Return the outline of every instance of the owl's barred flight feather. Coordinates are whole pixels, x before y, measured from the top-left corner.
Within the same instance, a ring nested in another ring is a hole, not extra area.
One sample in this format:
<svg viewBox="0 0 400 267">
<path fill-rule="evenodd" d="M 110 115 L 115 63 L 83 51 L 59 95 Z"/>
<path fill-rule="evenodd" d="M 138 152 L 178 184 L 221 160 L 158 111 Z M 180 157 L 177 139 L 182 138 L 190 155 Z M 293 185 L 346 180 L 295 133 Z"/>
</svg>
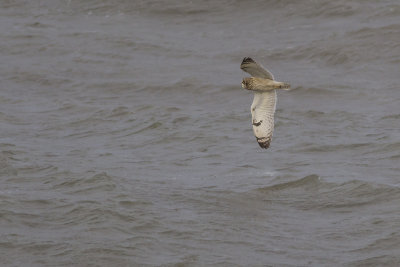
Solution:
<svg viewBox="0 0 400 267">
<path fill-rule="evenodd" d="M 267 79 L 274 80 L 272 73 L 271 73 L 261 65 L 255 62 L 252 58 L 248 57 L 245 57 L 242 62 L 240 68 L 244 71 L 255 77 L 265 78 Z"/>
<path fill-rule="evenodd" d="M 240 68 L 251 75 L 253 77 L 244 78 L 242 82 L 242 87 L 248 90 L 254 91 L 254 99 L 251 108 L 253 131 L 257 141 L 261 148 L 267 149 L 270 145 L 272 138 L 274 127 L 274 115 L 276 107 L 276 89 L 287 89 L 291 86 L 287 83 L 274 81 L 274 77 L 269 71 L 249 57 L 245 57 L 242 62 Z"/>
</svg>

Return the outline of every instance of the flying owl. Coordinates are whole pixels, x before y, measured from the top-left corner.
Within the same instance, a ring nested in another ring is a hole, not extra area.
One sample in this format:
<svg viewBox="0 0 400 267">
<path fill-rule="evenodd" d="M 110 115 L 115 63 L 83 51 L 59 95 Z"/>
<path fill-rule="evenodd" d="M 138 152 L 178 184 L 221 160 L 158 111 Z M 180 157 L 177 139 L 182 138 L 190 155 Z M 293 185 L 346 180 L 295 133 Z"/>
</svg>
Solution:
<svg viewBox="0 0 400 267">
<path fill-rule="evenodd" d="M 274 77 L 269 71 L 249 57 L 245 57 L 241 63 L 240 68 L 251 75 L 252 77 L 243 78 L 242 87 L 248 90 L 254 91 L 254 99 L 251 108 L 253 131 L 258 143 L 260 147 L 265 149 L 269 148 L 272 138 L 274 127 L 274 115 L 276 107 L 277 98 L 276 93 L 276 89 L 289 89 L 290 85 L 287 83 L 274 81 Z"/>
</svg>

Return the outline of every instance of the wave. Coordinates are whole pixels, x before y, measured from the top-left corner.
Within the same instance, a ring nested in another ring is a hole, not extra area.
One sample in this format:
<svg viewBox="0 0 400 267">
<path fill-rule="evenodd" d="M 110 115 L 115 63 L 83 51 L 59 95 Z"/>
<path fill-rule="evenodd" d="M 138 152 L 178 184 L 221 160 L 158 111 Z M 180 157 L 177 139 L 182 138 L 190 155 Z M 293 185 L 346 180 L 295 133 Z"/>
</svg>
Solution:
<svg viewBox="0 0 400 267">
<path fill-rule="evenodd" d="M 337 209 L 350 210 L 355 206 L 359 207 L 369 205 L 376 205 L 385 203 L 394 203 L 400 200 L 400 187 L 383 184 L 372 183 L 359 180 L 353 180 L 342 183 L 332 183 L 320 178 L 318 175 L 312 174 L 296 180 L 276 184 L 261 188 L 255 190 L 256 192 L 274 199 L 278 202 L 289 197 L 292 201 L 287 204 L 293 206 L 298 206 L 305 209 Z"/>
</svg>

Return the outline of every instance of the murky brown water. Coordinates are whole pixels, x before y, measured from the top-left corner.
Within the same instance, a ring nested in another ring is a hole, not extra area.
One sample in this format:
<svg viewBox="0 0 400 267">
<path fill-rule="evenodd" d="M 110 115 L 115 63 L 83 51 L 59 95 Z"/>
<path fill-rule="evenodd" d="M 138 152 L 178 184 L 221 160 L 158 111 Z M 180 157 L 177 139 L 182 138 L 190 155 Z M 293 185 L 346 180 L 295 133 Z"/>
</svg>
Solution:
<svg viewBox="0 0 400 267">
<path fill-rule="evenodd" d="M 178 1 L 21 1 L 0 1 L 0 208 L 0 262 L 2 266 L 199 266 L 209 265 L 232 266 L 383 266 L 400 266 L 400 76 L 400 4 L 397 0 L 377 1 L 231 1 L 182 3 Z M 239 86 L 244 73 L 238 68 L 244 56 L 251 56 L 270 69 L 278 80 L 290 82 L 294 90 L 279 92 L 274 137 L 269 150 L 260 149 L 252 133 L 250 109 L 252 94 Z"/>
</svg>

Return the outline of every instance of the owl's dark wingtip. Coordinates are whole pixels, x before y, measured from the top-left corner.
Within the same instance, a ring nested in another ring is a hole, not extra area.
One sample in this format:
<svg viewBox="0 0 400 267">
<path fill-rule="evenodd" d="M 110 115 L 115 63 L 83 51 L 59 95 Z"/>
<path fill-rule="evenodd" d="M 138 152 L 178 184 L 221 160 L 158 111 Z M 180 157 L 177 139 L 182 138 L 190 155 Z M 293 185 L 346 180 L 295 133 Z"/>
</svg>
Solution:
<svg viewBox="0 0 400 267">
<path fill-rule="evenodd" d="M 270 147 L 271 139 L 265 138 L 266 137 L 258 138 L 256 137 L 258 143 L 260 147 L 264 149 L 268 149 Z"/>
<path fill-rule="evenodd" d="M 244 63 L 254 63 L 255 61 L 250 57 L 244 57 L 242 61 L 242 65 Z"/>
<path fill-rule="evenodd" d="M 259 142 L 260 147 L 264 149 L 268 149 L 270 146 L 270 142 L 265 142 L 263 143 Z"/>
</svg>

